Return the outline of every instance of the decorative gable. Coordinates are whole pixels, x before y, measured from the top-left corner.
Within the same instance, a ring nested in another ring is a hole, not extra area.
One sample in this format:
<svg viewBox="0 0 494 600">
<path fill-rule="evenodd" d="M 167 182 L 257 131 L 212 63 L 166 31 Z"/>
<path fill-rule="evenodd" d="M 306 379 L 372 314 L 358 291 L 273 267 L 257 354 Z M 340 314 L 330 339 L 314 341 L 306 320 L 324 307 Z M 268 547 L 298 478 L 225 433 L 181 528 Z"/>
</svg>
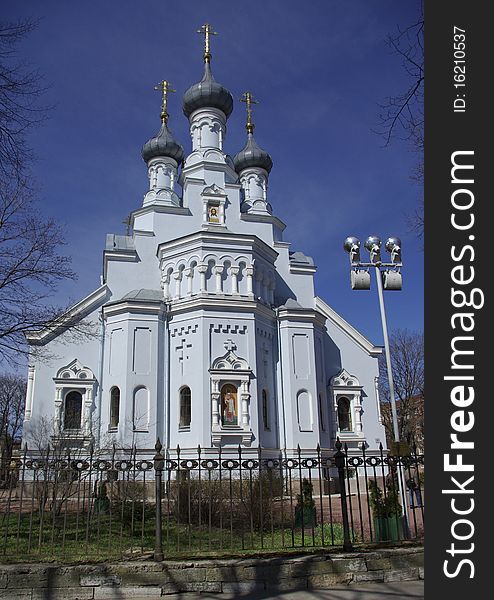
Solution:
<svg viewBox="0 0 494 600">
<path fill-rule="evenodd" d="M 91 369 L 82 365 L 78 359 L 75 359 L 67 365 L 58 370 L 54 381 L 61 380 L 75 380 L 94 381 L 95 379 L 94 375 Z"/>
<path fill-rule="evenodd" d="M 360 382 L 356 376 L 350 374 L 347 370 L 343 368 L 340 372 L 331 379 L 330 384 L 333 388 L 338 387 L 361 388 Z"/>
<path fill-rule="evenodd" d="M 224 226 L 225 222 L 225 206 L 227 195 L 224 189 L 213 183 L 212 185 L 205 187 L 201 193 L 203 200 L 203 226 L 215 225 L 218 226 Z"/>
</svg>

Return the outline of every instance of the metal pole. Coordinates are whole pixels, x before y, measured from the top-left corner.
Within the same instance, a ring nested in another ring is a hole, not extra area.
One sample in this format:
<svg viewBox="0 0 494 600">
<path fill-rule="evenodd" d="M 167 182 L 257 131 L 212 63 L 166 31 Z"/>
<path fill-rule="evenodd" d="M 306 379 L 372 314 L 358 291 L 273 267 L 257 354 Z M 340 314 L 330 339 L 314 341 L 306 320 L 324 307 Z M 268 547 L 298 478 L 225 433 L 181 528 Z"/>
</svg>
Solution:
<svg viewBox="0 0 494 600">
<path fill-rule="evenodd" d="M 393 380 L 388 334 L 383 292 L 382 277 L 379 264 L 375 264 L 375 269 L 382 325 L 384 342 L 386 363 L 390 393 L 391 408 L 392 414 L 394 439 L 397 444 L 398 453 L 401 454 L 399 443 L 400 439 Z M 401 500 L 404 520 L 404 533 L 408 538 L 408 529 L 406 505 L 406 497 L 404 494 L 403 469 L 400 461 L 398 467 L 398 476 L 399 492 Z"/>
<path fill-rule="evenodd" d="M 161 505 L 162 499 L 162 473 L 164 469 L 164 457 L 161 453 L 162 447 L 159 437 L 155 446 L 156 454 L 154 457 L 155 481 L 155 500 L 156 504 L 155 508 L 156 512 L 155 529 L 155 548 L 153 557 L 155 561 L 162 562 L 164 559 L 162 537 L 162 509 Z"/>
<path fill-rule="evenodd" d="M 345 471 L 345 466 L 346 458 L 345 454 L 342 450 L 342 444 L 338 437 L 335 445 L 336 451 L 334 455 L 334 459 L 338 472 L 339 481 L 343 528 L 344 537 L 343 546 L 343 550 L 347 552 L 353 552 L 353 546 L 350 537 L 350 529 L 348 516 L 346 492 Z"/>
</svg>

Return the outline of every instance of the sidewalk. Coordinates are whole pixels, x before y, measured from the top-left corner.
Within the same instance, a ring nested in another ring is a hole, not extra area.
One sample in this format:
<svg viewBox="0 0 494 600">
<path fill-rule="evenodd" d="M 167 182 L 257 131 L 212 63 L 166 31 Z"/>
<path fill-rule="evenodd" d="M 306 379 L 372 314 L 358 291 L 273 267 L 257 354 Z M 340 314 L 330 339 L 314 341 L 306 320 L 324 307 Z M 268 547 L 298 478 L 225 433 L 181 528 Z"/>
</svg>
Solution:
<svg viewBox="0 0 494 600">
<path fill-rule="evenodd" d="M 276 594 L 272 594 L 268 592 L 261 593 L 231 594 L 183 594 L 165 596 L 171 600 L 190 600 L 199 598 L 203 600 L 228 600 L 245 598 L 247 600 L 400 600 L 405 599 L 422 600 L 424 596 L 424 580 L 420 581 L 409 581 L 389 583 L 380 583 L 351 586 L 337 586 L 331 589 L 323 590 L 312 590 L 288 592 Z M 133 600 L 145 600 L 136 596 Z M 148 596 L 146 600 L 151 600 Z"/>
</svg>

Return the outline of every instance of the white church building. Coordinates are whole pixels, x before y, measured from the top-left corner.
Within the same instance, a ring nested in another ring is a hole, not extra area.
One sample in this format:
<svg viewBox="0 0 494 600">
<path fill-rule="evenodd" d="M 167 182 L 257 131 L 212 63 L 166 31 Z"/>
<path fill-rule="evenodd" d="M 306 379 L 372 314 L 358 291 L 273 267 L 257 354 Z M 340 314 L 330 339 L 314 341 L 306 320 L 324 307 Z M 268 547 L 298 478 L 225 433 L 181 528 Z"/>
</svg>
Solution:
<svg viewBox="0 0 494 600">
<path fill-rule="evenodd" d="M 228 447 L 297 449 L 333 448 L 337 436 L 351 448 L 386 446 L 377 387 L 379 347 L 373 345 L 314 293 L 315 264 L 311 258 L 293 249 L 284 237 L 285 226 L 269 199 L 268 180 L 272 165 L 271 156 L 255 142 L 251 115 L 252 95 L 244 94 L 247 110 L 247 141 L 233 159 L 223 151 L 227 122 L 233 110 L 233 95 L 212 77 L 208 26 L 203 26 L 206 42 L 203 79 L 184 92 L 183 111 L 190 124 L 191 148 L 187 155 L 168 127 L 167 82 L 162 82 L 163 102 L 160 131 L 144 145 L 141 153 L 148 170 L 149 188 L 131 216 L 129 235 L 107 234 L 100 287 L 68 311 L 70 319 L 92 321 L 98 334 L 67 343 L 63 327 L 32 332 L 27 339 L 32 348 L 45 347 L 52 359 L 40 360 L 33 351 L 29 366 L 24 435 L 27 444 L 41 421 L 51 423 L 49 444 L 60 443 L 67 447 L 101 447 L 110 441 L 120 447 L 153 448 L 158 437 L 166 448 Z"/>
</svg>

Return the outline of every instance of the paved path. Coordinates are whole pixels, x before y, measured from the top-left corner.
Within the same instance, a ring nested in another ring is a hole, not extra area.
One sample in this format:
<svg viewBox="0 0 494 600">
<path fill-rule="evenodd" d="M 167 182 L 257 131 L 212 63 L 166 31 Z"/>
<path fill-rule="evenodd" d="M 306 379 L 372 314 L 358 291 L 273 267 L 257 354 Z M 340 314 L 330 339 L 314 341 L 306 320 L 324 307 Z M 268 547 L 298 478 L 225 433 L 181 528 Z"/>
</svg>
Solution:
<svg viewBox="0 0 494 600">
<path fill-rule="evenodd" d="M 351 586 L 337 586 L 329 590 L 313 590 L 288 592 L 276 594 L 268 592 L 261 593 L 229 594 L 213 594 L 203 593 L 199 595 L 193 594 L 167 595 L 166 598 L 170 600 L 190 600 L 194 599 L 209 600 L 230 600 L 234 599 L 257 600 L 403 600 L 422 600 L 424 596 L 424 581 L 406 581 L 391 583 L 379 583 Z M 136 596 L 133 600 L 142 600 Z M 145 600 L 150 600 L 149 595 Z"/>
</svg>

